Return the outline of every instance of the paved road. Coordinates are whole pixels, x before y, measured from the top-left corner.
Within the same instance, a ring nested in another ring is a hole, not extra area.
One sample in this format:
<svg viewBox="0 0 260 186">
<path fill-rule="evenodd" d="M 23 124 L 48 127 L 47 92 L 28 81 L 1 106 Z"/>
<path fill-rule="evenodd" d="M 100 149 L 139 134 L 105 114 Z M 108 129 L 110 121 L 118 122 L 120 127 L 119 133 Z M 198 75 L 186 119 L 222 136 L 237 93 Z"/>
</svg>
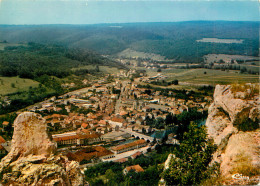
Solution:
<svg viewBox="0 0 260 186">
<path fill-rule="evenodd" d="M 125 87 L 129 81 L 125 80 L 127 81 L 122 81 L 121 84 L 122 82 L 121 92 L 119 98 L 116 102 L 115 109 L 115 114 L 120 113 L 121 109 L 120 111 L 122 97 L 124 94 L 123 90 L 124 90 Z"/>
</svg>

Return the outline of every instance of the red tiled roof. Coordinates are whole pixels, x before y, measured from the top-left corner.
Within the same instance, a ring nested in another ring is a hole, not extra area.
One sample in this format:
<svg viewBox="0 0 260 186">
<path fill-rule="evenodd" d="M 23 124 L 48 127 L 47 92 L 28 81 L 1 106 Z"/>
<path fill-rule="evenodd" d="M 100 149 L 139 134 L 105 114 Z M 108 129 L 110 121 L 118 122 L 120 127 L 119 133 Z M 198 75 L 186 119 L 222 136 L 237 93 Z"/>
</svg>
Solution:
<svg viewBox="0 0 260 186">
<path fill-rule="evenodd" d="M 8 121 L 4 121 L 2 124 L 2 125 L 6 125 L 6 126 L 10 123 Z"/>
<path fill-rule="evenodd" d="M 83 123 L 80 125 L 84 128 L 87 128 L 89 125 L 85 123 Z"/>
<path fill-rule="evenodd" d="M 97 147 L 90 147 L 80 150 L 75 153 L 68 153 L 67 155 L 70 161 L 71 160 L 75 160 L 81 162 L 83 160 L 89 160 L 93 158 L 94 157 L 100 157 L 105 156 L 110 154 L 114 154 L 113 153 L 105 148 L 100 146 L 95 146 Z"/>
<path fill-rule="evenodd" d="M 104 120 L 101 120 L 97 123 L 100 124 L 106 125 L 108 123 Z"/>
<path fill-rule="evenodd" d="M 127 159 L 129 158 L 122 158 L 117 160 L 116 160 L 113 162 L 123 163 L 129 160 Z"/>
<path fill-rule="evenodd" d="M 1 136 L 0 137 L 0 143 L 5 143 L 6 142 L 4 138 Z"/>
<path fill-rule="evenodd" d="M 125 120 L 120 118 L 114 117 L 113 119 L 112 117 L 112 121 L 117 122 L 123 123 Z"/>
<path fill-rule="evenodd" d="M 133 158 L 134 159 L 139 156 L 142 155 L 142 152 L 139 151 L 130 156 Z"/>
<path fill-rule="evenodd" d="M 59 118 L 62 116 L 59 114 L 52 114 L 51 117 L 52 117 L 55 118 L 53 117 Z"/>
<path fill-rule="evenodd" d="M 117 151 L 120 150 L 134 146 L 146 143 L 147 142 L 143 139 L 139 139 L 141 140 L 136 141 L 126 144 L 116 146 L 111 149 Z"/>
<path fill-rule="evenodd" d="M 54 141 L 58 142 L 59 141 L 63 141 L 75 139 L 78 139 L 78 135 L 71 135 L 71 136 L 57 137 L 53 138 Z"/>
<path fill-rule="evenodd" d="M 122 111 L 118 114 L 122 115 L 126 115 L 129 114 L 125 111 Z"/>
<path fill-rule="evenodd" d="M 87 139 L 98 138 L 101 136 L 98 134 L 92 133 L 94 134 L 85 134 L 87 135 L 78 134 L 69 136 L 59 137 L 54 137 L 53 140 L 57 142 L 60 141 L 70 140 L 75 139 Z"/>
<path fill-rule="evenodd" d="M 130 166 L 126 167 L 126 169 L 129 173 L 130 170 L 135 170 L 137 172 L 144 172 L 144 170 L 141 166 L 137 164 L 137 165 Z"/>
</svg>

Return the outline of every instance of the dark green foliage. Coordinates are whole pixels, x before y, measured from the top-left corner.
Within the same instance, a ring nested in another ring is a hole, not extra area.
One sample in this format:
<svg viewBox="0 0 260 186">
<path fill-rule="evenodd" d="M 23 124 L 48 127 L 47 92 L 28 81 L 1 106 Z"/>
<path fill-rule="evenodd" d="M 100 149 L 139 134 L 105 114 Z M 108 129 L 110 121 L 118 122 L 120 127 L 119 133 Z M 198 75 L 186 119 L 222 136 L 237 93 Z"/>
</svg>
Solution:
<svg viewBox="0 0 260 186">
<path fill-rule="evenodd" d="M 167 82 L 168 81 L 163 80 L 161 81 L 152 81 L 151 84 L 163 86 L 178 85 L 178 80 L 175 80 Z"/>
<path fill-rule="evenodd" d="M 239 131 L 244 131 L 244 132 L 248 131 L 252 131 L 258 129 L 259 127 L 259 120 L 257 119 L 254 121 L 247 117 L 247 118 L 242 119 L 239 123 L 240 124 L 236 123 L 234 124 L 235 128 L 236 126 Z"/>
<path fill-rule="evenodd" d="M 183 140 L 178 149 L 173 153 L 177 156 L 171 160 L 170 164 L 170 168 L 165 171 L 162 175 L 168 185 L 196 185 L 209 178 L 216 169 L 214 167 L 210 167 L 209 165 L 212 159 L 212 154 L 217 149 L 216 145 L 213 145 L 213 141 L 207 139 L 206 131 L 204 126 L 199 126 L 195 123 L 191 123 L 188 128 L 188 131 L 184 133 Z"/>
<path fill-rule="evenodd" d="M 183 133 L 187 131 L 190 123 L 190 121 L 199 121 L 207 118 L 207 112 L 205 112 L 201 113 L 194 109 L 190 109 L 189 111 L 184 111 L 183 113 L 176 115 L 174 115 L 170 113 L 167 115 L 165 119 L 164 119 L 160 117 L 156 118 L 157 119 L 153 118 L 146 117 L 146 125 L 159 129 L 163 129 L 167 127 L 168 126 L 177 126 L 177 130 L 176 132 L 179 140 L 180 139 L 181 141 Z"/>
<path fill-rule="evenodd" d="M 249 117 L 250 109 L 252 109 L 248 107 L 248 108 L 243 109 L 237 116 L 235 120 L 233 125 L 239 130 L 242 131 L 251 131 L 255 130 L 259 128 L 259 121 L 255 115 L 255 120 L 253 120 L 250 118 Z"/>
<path fill-rule="evenodd" d="M 141 155 L 135 159 L 128 158 L 130 159 L 124 163 L 119 163 L 111 162 L 101 163 L 89 168 L 85 171 L 86 180 L 92 185 L 97 185 L 102 184 L 114 186 L 117 185 L 157 185 L 160 178 L 160 173 L 161 175 L 163 169 L 159 168 L 159 164 L 165 162 L 167 158 L 169 153 L 172 152 L 175 147 L 171 145 L 158 145 L 156 152 L 149 153 L 148 156 Z M 127 166 L 135 165 L 138 164 L 146 171 L 139 173 L 135 173 L 134 171 L 130 171 L 127 175 L 123 175 L 123 169 Z M 105 176 L 106 180 L 106 184 L 101 180 L 100 182 L 101 175 Z"/>
<path fill-rule="evenodd" d="M 65 77 L 72 73 L 70 69 L 75 68 L 82 66 L 95 64 L 112 66 L 120 68 L 124 68 L 124 65 L 112 61 L 99 55 L 89 51 L 81 49 L 69 49 L 61 46 L 53 45 L 44 45 L 33 43 L 29 43 L 27 47 L 22 46 L 12 47 L 6 47 L 4 51 L 0 51 L 0 75 L 5 76 L 16 76 L 18 75 L 23 78 L 27 78 L 36 79 L 44 75 L 53 76 L 60 78 Z M 82 70 L 80 71 L 76 71 L 77 74 L 83 74 Z M 99 72 L 98 65 L 95 71 Z"/>
<path fill-rule="evenodd" d="M 0 128 L 4 128 L 3 127 L 2 123 L 5 121 L 8 121 L 9 123 L 9 125 L 5 127 L 4 132 L 0 130 L 0 136 L 1 136 L 6 140 L 10 140 L 13 134 L 13 128 L 12 126 L 14 121 L 17 116 L 17 114 L 15 113 L 11 113 L 13 114 L 7 114 L 0 117 Z"/>
</svg>

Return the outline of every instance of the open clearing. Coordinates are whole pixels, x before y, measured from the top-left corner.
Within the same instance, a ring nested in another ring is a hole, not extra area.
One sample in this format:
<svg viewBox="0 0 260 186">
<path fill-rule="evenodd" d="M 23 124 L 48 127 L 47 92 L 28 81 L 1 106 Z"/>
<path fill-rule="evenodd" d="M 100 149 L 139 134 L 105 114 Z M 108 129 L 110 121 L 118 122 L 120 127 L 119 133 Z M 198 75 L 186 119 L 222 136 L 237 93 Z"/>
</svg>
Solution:
<svg viewBox="0 0 260 186">
<path fill-rule="evenodd" d="M 209 55 L 205 55 L 204 58 L 206 63 L 210 63 L 213 62 L 211 63 L 217 62 L 221 60 L 227 61 L 231 61 L 232 59 L 235 60 L 259 60 L 259 57 L 249 56 L 239 55 L 235 55 L 219 54 L 207 54 Z"/>
<path fill-rule="evenodd" d="M 241 74 L 237 71 L 229 70 L 231 71 L 225 71 L 210 69 L 168 69 L 164 70 L 164 68 L 160 73 L 168 77 L 166 81 L 171 81 L 176 79 L 179 80 L 180 84 L 187 83 L 187 85 L 191 85 L 208 84 L 212 85 L 221 84 L 244 83 L 258 83 L 259 81 L 259 76 L 257 75 L 245 74 Z M 146 69 L 146 71 L 149 76 L 153 76 L 158 74 L 157 70 L 155 69 Z"/>
<path fill-rule="evenodd" d="M 239 40 L 237 39 L 226 39 L 210 38 L 204 38 L 200 40 L 195 40 L 198 42 L 203 42 L 218 43 L 230 44 L 234 43 L 238 44 L 242 44 L 244 40 L 240 39 Z"/>
<path fill-rule="evenodd" d="M 128 48 L 128 49 L 125 50 L 117 54 L 118 57 L 133 58 L 141 58 L 145 59 L 144 58 L 160 61 L 164 61 L 165 59 L 165 57 L 156 54 L 150 53 L 139 52 Z"/>
<path fill-rule="evenodd" d="M 165 74 L 168 76 L 168 80 L 172 80 L 177 79 L 181 82 L 185 82 L 197 84 L 208 84 L 212 85 L 221 84 L 244 83 L 255 83 L 259 82 L 259 78 L 258 75 L 245 74 L 241 74 L 237 71 L 226 71 L 207 69 L 190 69 L 185 72 L 173 74 L 169 73 Z"/>
<path fill-rule="evenodd" d="M 26 79 L 17 77 L 0 77 L 0 94 L 4 95 L 17 92 L 20 91 L 24 91 L 29 90 L 29 87 L 36 87 L 40 84 L 39 83 L 30 79 Z"/>
<path fill-rule="evenodd" d="M 23 46 L 21 45 L 25 46 L 25 44 L 21 44 L 11 43 L 0 43 L 0 50 L 4 50 L 5 47 L 12 46 Z"/>
<path fill-rule="evenodd" d="M 115 67 L 103 66 L 99 66 L 99 70 L 102 72 L 111 74 L 115 74 L 119 72 L 121 70 Z M 87 65 L 85 66 L 80 67 L 71 69 L 74 70 L 85 69 L 92 70 L 93 70 L 97 67 L 93 65 Z"/>
</svg>

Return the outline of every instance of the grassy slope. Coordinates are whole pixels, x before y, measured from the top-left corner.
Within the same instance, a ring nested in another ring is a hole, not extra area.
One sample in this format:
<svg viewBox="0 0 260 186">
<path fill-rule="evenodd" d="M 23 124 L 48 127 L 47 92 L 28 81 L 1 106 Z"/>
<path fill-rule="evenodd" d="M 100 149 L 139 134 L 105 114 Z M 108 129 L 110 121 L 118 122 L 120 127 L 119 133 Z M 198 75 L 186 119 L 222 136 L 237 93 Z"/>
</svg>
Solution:
<svg viewBox="0 0 260 186">
<path fill-rule="evenodd" d="M 0 94 L 4 95 L 17 92 L 20 91 L 25 91 L 29 90 L 29 87 L 36 87 L 40 84 L 38 82 L 30 79 L 21 78 L 17 77 L 0 77 Z M 14 88 L 11 86 L 12 82 L 15 86 L 15 88 Z"/>
<path fill-rule="evenodd" d="M 155 60 L 164 60 L 165 58 L 163 56 L 151 53 L 147 53 L 135 51 L 128 48 L 128 49 L 125 50 L 117 54 L 119 57 L 134 58 L 139 58 L 137 57 L 143 58 L 147 58 Z"/>
</svg>

